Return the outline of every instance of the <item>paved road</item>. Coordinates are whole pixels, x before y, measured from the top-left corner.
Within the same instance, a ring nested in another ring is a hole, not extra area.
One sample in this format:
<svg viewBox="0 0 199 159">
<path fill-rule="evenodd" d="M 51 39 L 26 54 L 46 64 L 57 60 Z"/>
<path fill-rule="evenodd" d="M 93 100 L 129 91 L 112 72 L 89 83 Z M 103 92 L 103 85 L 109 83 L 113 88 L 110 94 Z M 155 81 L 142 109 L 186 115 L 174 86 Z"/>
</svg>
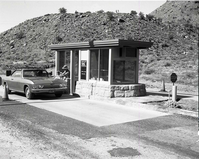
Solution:
<svg viewBox="0 0 199 159">
<path fill-rule="evenodd" d="M 97 126 L 104 126 L 122 123 L 140 120 L 163 116 L 167 115 L 166 113 L 156 112 L 158 111 L 149 110 L 141 108 L 140 109 L 141 105 L 140 103 L 135 103 L 134 107 L 121 106 L 121 105 L 114 104 L 102 102 L 99 101 L 80 98 L 74 98 L 69 95 L 64 94 L 62 98 L 56 98 L 52 95 L 41 96 L 32 100 L 29 100 L 25 98 L 23 94 L 19 94 L 13 93 L 9 95 L 9 98 L 33 106 L 60 114 L 64 116 L 68 117 L 91 124 Z M 0 93 L 3 94 L 3 90 L 1 89 Z"/>
<path fill-rule="evenodd" d="M 40 140 L 47 137 L 48 143 L 56 145 L 52 147 L 59 147 L 59 152 L 65 153 L 65 157 L 69 154 L 75 158 L 110 158 L 116 156 L 120 158 L 122 157 L 133 158 L 158 158 L 175 159 L 179 158 L 192 159 L 198 159 L 199 153 L 199 138 L 197 134 L 198 128 L 197 118 L 179 115 L 170 115 L 148 110 L 141 110 L 140 113 L 145 113 L 146 117 L 142 116 L 144 114 L 139 114 L 138 110 L 123 106 L 113 105 L 110 104 L 83 99 L 73 98 L 66 96 L 59 100 L 51 96 L 43 96 L 42 98 L 29 101 L 27 101 L 23 95 L 12 94 L 10 97 L 23 102 L 38 106 L 16 105 L 4 106 L 0 107 L 1 112 L 0 117 L 5 116 L 6 120 L 10 119 L 13 123 L 18 121 L 17 126 L 24 127 L 22 133 L 23 131 L 27 137 L 28 132 Z M 52 111 L 46 111 L 53 107 L 58 107 L 60 115 Z M 64 115 L 63 111 L 70 111 L 68 114 Z M 75 101 L 78 101 L 79 105 L 75 104 Z M 88 115 L 95 113 L 95 115 L 91 116 Z M 137 111 L 135 116 L 133 111 Z M 37 136 L 42 135 L 41 139 Z M 66 102 L 68 104 L 61 105 Z M 74 113 L 74 116 L 69 116 Z M 112 117 L 115 120 L 111 120 Z M 14 118 L 17 121 L 13 121 Z"/>
</svg>

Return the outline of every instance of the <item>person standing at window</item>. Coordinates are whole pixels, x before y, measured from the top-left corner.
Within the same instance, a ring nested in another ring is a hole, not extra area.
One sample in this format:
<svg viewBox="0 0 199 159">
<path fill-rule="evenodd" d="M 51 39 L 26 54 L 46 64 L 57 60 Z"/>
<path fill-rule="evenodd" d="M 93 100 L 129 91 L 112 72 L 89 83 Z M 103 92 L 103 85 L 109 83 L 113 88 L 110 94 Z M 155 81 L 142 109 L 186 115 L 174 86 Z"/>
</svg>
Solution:
<svg viewBox="0 0 199 159">
<path fill-rule="evenodd" d="M 65 65 L 61 68 L 65 71 L 61 73 L 61 75 L 63 78 L 65 80 L 70 78 L 70 72 L 67 66 L 68 65 Z"/>
</svg>

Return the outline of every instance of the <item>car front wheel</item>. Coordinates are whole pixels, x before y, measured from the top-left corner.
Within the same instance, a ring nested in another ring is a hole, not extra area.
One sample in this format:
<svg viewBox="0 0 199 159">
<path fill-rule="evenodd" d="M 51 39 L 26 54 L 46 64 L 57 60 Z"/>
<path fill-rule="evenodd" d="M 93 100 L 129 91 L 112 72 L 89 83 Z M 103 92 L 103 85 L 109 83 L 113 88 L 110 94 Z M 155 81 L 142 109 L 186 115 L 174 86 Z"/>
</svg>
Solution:
<svg viewBox="0 0 199 159">
<path fill-rule="evenodd" d="M 25 91 L 25 95 L 27 99 L 32 99 L 33 97 L 33 93 L 31 93 L 31 92 L 28 86 L 27 88 L 26 86 Z"/>
<path fill-rule="evenodd" d="M 55 93 L 56 98 L 57 97 L 61 97 L 62 95 L 62 93 Z"/>
</svg>

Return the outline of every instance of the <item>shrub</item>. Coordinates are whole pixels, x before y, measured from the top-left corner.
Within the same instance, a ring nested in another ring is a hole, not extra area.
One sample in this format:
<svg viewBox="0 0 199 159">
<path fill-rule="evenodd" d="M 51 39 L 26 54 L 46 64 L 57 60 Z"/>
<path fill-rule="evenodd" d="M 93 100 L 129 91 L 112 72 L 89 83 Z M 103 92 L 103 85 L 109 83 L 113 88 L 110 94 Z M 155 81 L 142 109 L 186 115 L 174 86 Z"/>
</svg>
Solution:
<svg viewBox="0 0 199 159">
<path fill-rule="evenodd" d="M 186 78 L 195 78 L 196 77 L 196 73 L 194 72 L 186 72 L 185 76 L 186 74 Z"/>
<path fill-rule="evenodd" d="M 63 7 L 59 9 L 59 12 L 62 14 L 64 14 L 68 11 Z"/>
<path fill-rule="evenodd" d="M 59 43 L 60 42 L 63 40 L 60 36 L 57 36 L 56 39 Z"/>
<path fill-rule="evenodd" d="M 144 13 L 140 12 L 139 14 L 139 18 L 142 20 L 146 20 L 145 19 Z"/>
<path fill-rule="evenodd" d="M 99 14 L 104 13 L 104 10 L 100 10 L 96 12 Z"/>
<path fill-rule="evenodd" d="M 191 46 L 190 45 L 189 50 L 193 50 L 193 47 Z"/>
<path fill-rule="evenodd" d="M 133 36 L 129 34 L 127 36 L 127 40 L 133 40 Z"/>
<path fill-rule="evenodd" d="M 167 47 L 169 47 L 169 45 L 164 43 L 163 45 L 162 43 L 162 48 Z"/>
<path fill-rule="evenodd" d="M 171 63 L 169 62 L 167 62 L 163 65 L 166 67 L 172 66 L 171 65 Z"/>
<path fill-rule="evenodd" d="M 21 31 L 17 33 L 16 36 L 17 39 L 21 39 L 25 37 L 25 35 L 23 31 Z"/>
<path fill-rule="evenodd" d="M 133 10 L 130 12 L 130 15 L 137 15 L 137 12 Z"/>
<path fill-rule="evenodd" d="M 158 24 L 162 23 L 162 18 L 157 18 L 156 21 L 157 25 Z"/>
<path fill-rule="evenodd" d="M 147 16 L 146 14 L 146 19 L 148 19 L 150 21 L 154 19 L 154 16 L 149 14 Z"/>
<path fill-rule="evenodd" d="M 113 12 L 109 12 L 108 10 L 107 15 L 107 16 L 110 21 L 114 20 Z"/>
<path fill-rule="evenodd" d="M 91 14 L 91 12 L 89 11 L 87 11 L 86 14 Z"/>
<path fill-rule="evenodd" d="M 171 100 L 168 100 L 164 105 L 164 106 L 172 108 L 181 108 L 181 105 L 180 107 L 178 103 Z"/>
<path fill-rule="evenodd" d="M 150 68 L 146 68 L 144 71 L 145 74 L 149 75 L 154 73 L 156 71 L 154 69 Z"/>
<path fill-rule="evenodd" d="M 175 37 L 173 35 L 169 35 L 169 39 L 171 40 Z"/>
</svg>

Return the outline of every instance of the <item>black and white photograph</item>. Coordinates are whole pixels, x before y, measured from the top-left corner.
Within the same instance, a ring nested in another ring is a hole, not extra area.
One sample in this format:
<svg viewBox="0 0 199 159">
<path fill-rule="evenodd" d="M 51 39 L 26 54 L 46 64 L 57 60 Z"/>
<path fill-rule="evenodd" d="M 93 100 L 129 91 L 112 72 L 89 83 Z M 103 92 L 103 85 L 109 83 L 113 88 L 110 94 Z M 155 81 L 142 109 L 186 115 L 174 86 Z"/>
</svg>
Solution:
<svg viewBox="0 0 199 159">
<path fill-rule="evenodd" d="M 199 28 L 199 1 L 159 0 L 68 0 L 44 0 L 40 1 L 34 0 L 0 0 L 0 159 L 199 159 L 199 153 L 198 80 Z"/>
</svg>

